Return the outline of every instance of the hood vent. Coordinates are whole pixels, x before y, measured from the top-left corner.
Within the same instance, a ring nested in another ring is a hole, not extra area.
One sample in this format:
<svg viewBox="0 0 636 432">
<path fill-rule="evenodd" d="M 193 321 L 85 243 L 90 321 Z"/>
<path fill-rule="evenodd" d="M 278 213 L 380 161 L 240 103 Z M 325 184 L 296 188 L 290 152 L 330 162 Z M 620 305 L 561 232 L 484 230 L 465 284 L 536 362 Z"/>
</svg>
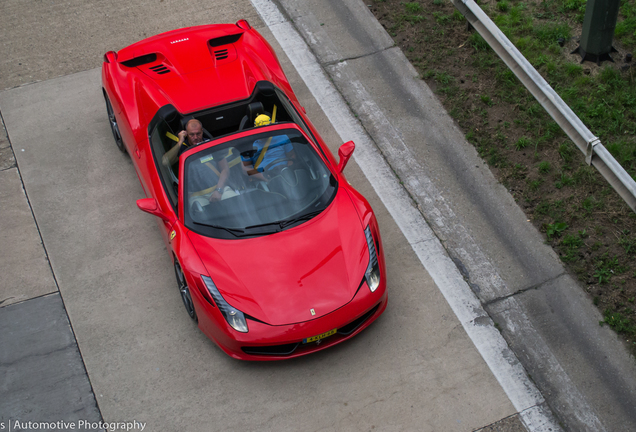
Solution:
<svg viewBox="0 0 636 432">
<path fill-rule="evenodd" d="M 217 61 L 222 60 L 223 60 L 229 57 L 228 49 L 226 47 L 225 49 L 217 50 L 214 51 L 214 54 Z"/>
<path fill-rule="evenodd" d="M 209 40 L 209 45 L 214 48 L 218 47 L 223 45 L 232 44 L 238 41 L 242 35 L 242 32 L 237 34 L 224 36 L 212 39 Z"/>
<path fill-rule="evenodd" d="M 162 64 L 154 66 L 148 68 L 159 75 L 161 75 L 166 74 L 170 72 L 170 68 L 169 70 L 165 65 Z"/>
<path fill-rule="evenodd" d="M 237 33 L 239 34 L 228 35 L 208 40 L 208 47 L 211 55 L 215 62 L 215 66 L 218 67 L 224 64 L 232 62 L 237 58 L 237 53 L 234 44 L 242 37 L 243 33 Z"/>
<path fill-rule="evenodd" d="M 126 61 L 120 62 L 124 65 L 128 67 L 135 67 L 154 62 L 157 60 L 157 54 L 155 53 L 150 53 L 152 54 L 148 54 L 137 57 L 134 58 Z"/>
</svg>

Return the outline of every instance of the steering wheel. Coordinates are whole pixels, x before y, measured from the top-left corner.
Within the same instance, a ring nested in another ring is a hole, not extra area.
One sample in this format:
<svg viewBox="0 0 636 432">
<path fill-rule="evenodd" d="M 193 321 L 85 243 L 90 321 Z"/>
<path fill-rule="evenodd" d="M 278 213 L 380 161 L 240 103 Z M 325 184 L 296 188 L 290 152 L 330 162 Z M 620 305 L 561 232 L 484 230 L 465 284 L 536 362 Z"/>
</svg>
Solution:
<svg viewBox="0 0 636 432">
<path fill-rule="evenodd" d="M 265 171 L 276 170 L 281 170 L 286 167 L 288 166 L 289 159 L 288 159 L 284 157 L 282 158 L 278 158 L 273 161 L 268 163 L 266 167 L 271 167 L 273 168 L 269 168 L 265 169 Z M 282 162 L 286 162 L 284 166 L 277 166 L 275 167 L 273 166 L 277 164 Z"/>
</svg>

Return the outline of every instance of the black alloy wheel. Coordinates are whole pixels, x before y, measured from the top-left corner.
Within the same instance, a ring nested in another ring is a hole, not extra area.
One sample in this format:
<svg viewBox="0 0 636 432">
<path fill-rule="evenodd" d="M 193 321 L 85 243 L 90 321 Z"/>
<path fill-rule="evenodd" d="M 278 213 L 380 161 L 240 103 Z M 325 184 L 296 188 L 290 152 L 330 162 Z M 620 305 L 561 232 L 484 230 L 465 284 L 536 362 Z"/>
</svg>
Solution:
<svg viewBox="0 0 636 432">
<path fill-rule="evenodd" d="M 123 140 L 120 133 L 114 111 L 109 99 L 107 95 L 104 94 L 107 110 L 110 127 L 117 146 L 120 151 L 124 153 L 127 153 Z"/>
<path fill-rule="evenodd" d="M 183 302 L 185 307 L 188 314 L 195 322 L 198 320 L 192 299 L 186 279 L 181 267 L 178 261 L 175 261 L 175 273 L 177 281 L 178 288 Z"/>
</svg>

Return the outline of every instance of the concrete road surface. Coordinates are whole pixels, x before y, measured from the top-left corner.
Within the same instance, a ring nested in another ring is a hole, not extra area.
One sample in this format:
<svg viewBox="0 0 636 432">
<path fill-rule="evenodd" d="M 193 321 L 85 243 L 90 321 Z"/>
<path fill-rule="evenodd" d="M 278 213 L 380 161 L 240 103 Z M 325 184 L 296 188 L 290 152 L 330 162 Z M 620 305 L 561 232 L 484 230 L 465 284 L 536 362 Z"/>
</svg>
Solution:
<svg viewBox="0 0 636 432">
<path fill-rule="evenodd" d="M 0 307 L 0 316 L 9 322 L 18 307 L 35 317 L 48 319 L 45 293 L 53 293 L 67 312 L 79 350 L 69 352 L 80 369 L 85 364 L 85 385 L 75 386 L 91 409 L 90 416 L 107 422 L 138 421 L 151 431 L 248 429 L 253 430 L 475 430 L 500 422 L 511 430 L 521 428 L 516 410 L 356 164 L 347 167 L 348 177 L 369 199 L 378 214 L 386 250 L 391 304 L 379 321 L 348 343 L 302 359 L 267 364 L 236 362 L 225 355 L 195 327 L 183 310 L 168 257 L 153 217 L 136 210 L 135 200 L 144 197 L 129 158 L 115 148 L 105 114 L 98 69 L 83 70 L 85 65 L 98 66 L 95 50 L 117 49 L 141 37 L 137 24 L 151 33 L 185 25 L 189 19 L 167 20 L 169 11 L 179 10 L 177 4 L 158 6 L 161 14 L 144 15 L 151 3 L 111 5 L 111 13 L 129 14 L 119 28 L 104 30 L 104 4 L 34 4 L 33 12 L 49 18 L 52 35 L 35 34 L 12 35 L 3 47 L 2 86 L 9 87 L 35 80 L 42 81 L 0 92 L 0 109 L 17 163 L 3 170 L 2 185 L 16 206 L 3 206 L 3 228 L 17 235 L 7 240 L 23 258 L 2 270 L 18 283 L 2 284 L 2 300 L 15 305 Z M 0 422 L 66 420 L 88 416 L 65 391 L 62 395 L 25 399 L 21 404 L 3 405 Z M 14 369 L 23 377 L 45 367 L 62 381 L 72 361 L 56 362 L 53 348 L 43 352 L 35 366 L 2 362 L 1 400 L 15 396 L 18 385 L 6 379 Z M 197 21 L 235 21 L 246 16 L 276 47 L 275 40 L 247 1 L 219 2 L 200 11 Z M 305 108 L 334 150 L 342 143 L 280 48 L 280 57 Z M 14 358 L 31 349 L 37 329 L 22 328 L 27 334 L 8 345 Z M 22 6 L 11 2 L 5 7 L 14 18 L 22 15 Z M 180 9 L 192 12 L 201 4 L 185 3 Z M 13 185 L 21 178 L 25 194 Z M 31 53 L 40 52 L 44 62 Z M 58 29 L 70 27 L 68 35 Z"/>
<path fill-rule="evenodd" d="M 18 420 L 50 421 L 86 417 L 92 421 L 140 421 L 151 431 L 244 429 L 249 430 L 524 430 L 558 430 L 557 421 L 568 430 L 631 430 L 636 421 L 634 364 L 608 329 L 599 329 L 597 313 L 505 191 L 494 179 L 378 23 L 360 0 L 145 1 L 25 3 L 4 0 L 0 17 L 0 90 L 0 110 L 9 140 L 0 141 L 0 272 L 0 324 L 12 332 L 3 334 L 2 345 L 11 348 L 0 355 L 0 424 Z M 233 22 L 246 17 L 272 43 L 304 107 L 334 152 L 343 141 L 355 138 L 358 148 L 346 172 L 350 181 L 368 198 L 378 215 L 385 245 L 390 293 L 389 308 L 376 323 L 349 342 L 306 358 L 271 364 L 232 361 L 201 334 L 183 310 L 168 257 L 153 217 L 136 210 L 135 200 L 144 197 L 129 158 L 117 151 L 109 130 L 101 93 L 99 67 L 103 52 L 121 48 L 144 37 L 174 28 L 213 22 Z M 51 375 L 78 391 L 52 391 L 45 378 Z M 57 317 L 45 332 L 37 322 Z M 3 402 L 22 394 L 20 403 Z M 508 343 L 495 330 L 496 321 Z M 64 361 L 55 357 L 64 348 Z M 540 389 L 525 375 L 528 370 Z"/>
</svg>

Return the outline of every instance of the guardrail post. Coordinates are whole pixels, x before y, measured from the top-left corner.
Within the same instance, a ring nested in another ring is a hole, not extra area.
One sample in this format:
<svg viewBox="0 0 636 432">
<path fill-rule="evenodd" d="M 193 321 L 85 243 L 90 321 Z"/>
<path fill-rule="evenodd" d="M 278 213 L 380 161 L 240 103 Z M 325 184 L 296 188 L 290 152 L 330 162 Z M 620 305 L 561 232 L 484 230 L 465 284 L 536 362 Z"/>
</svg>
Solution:
<svg viewBox="0 0 636 432">
<path fill-rule="evenodd" d="M 587 2 L 581 37 L 579 47 L 571 53 L 579 53 L 582 58 L 581 63 L 587 60 L 595 62 L 600 65 L 601 61 L 608 60 L 614 62 L 609 53 L 617 51 L 612 46 L 613 38 L 619 10 L 620 0 L 588 0 Z"/>
<path fill-rule="evenodd" d="M 597 145 L 601 143 L 600 139 L 596 138 L 588 142 L 587 147 L 585 160 L 587 164 L 591 166 L 592 164 L 592 159 L 594 155 L 594 149 Z"/>
</svg>

